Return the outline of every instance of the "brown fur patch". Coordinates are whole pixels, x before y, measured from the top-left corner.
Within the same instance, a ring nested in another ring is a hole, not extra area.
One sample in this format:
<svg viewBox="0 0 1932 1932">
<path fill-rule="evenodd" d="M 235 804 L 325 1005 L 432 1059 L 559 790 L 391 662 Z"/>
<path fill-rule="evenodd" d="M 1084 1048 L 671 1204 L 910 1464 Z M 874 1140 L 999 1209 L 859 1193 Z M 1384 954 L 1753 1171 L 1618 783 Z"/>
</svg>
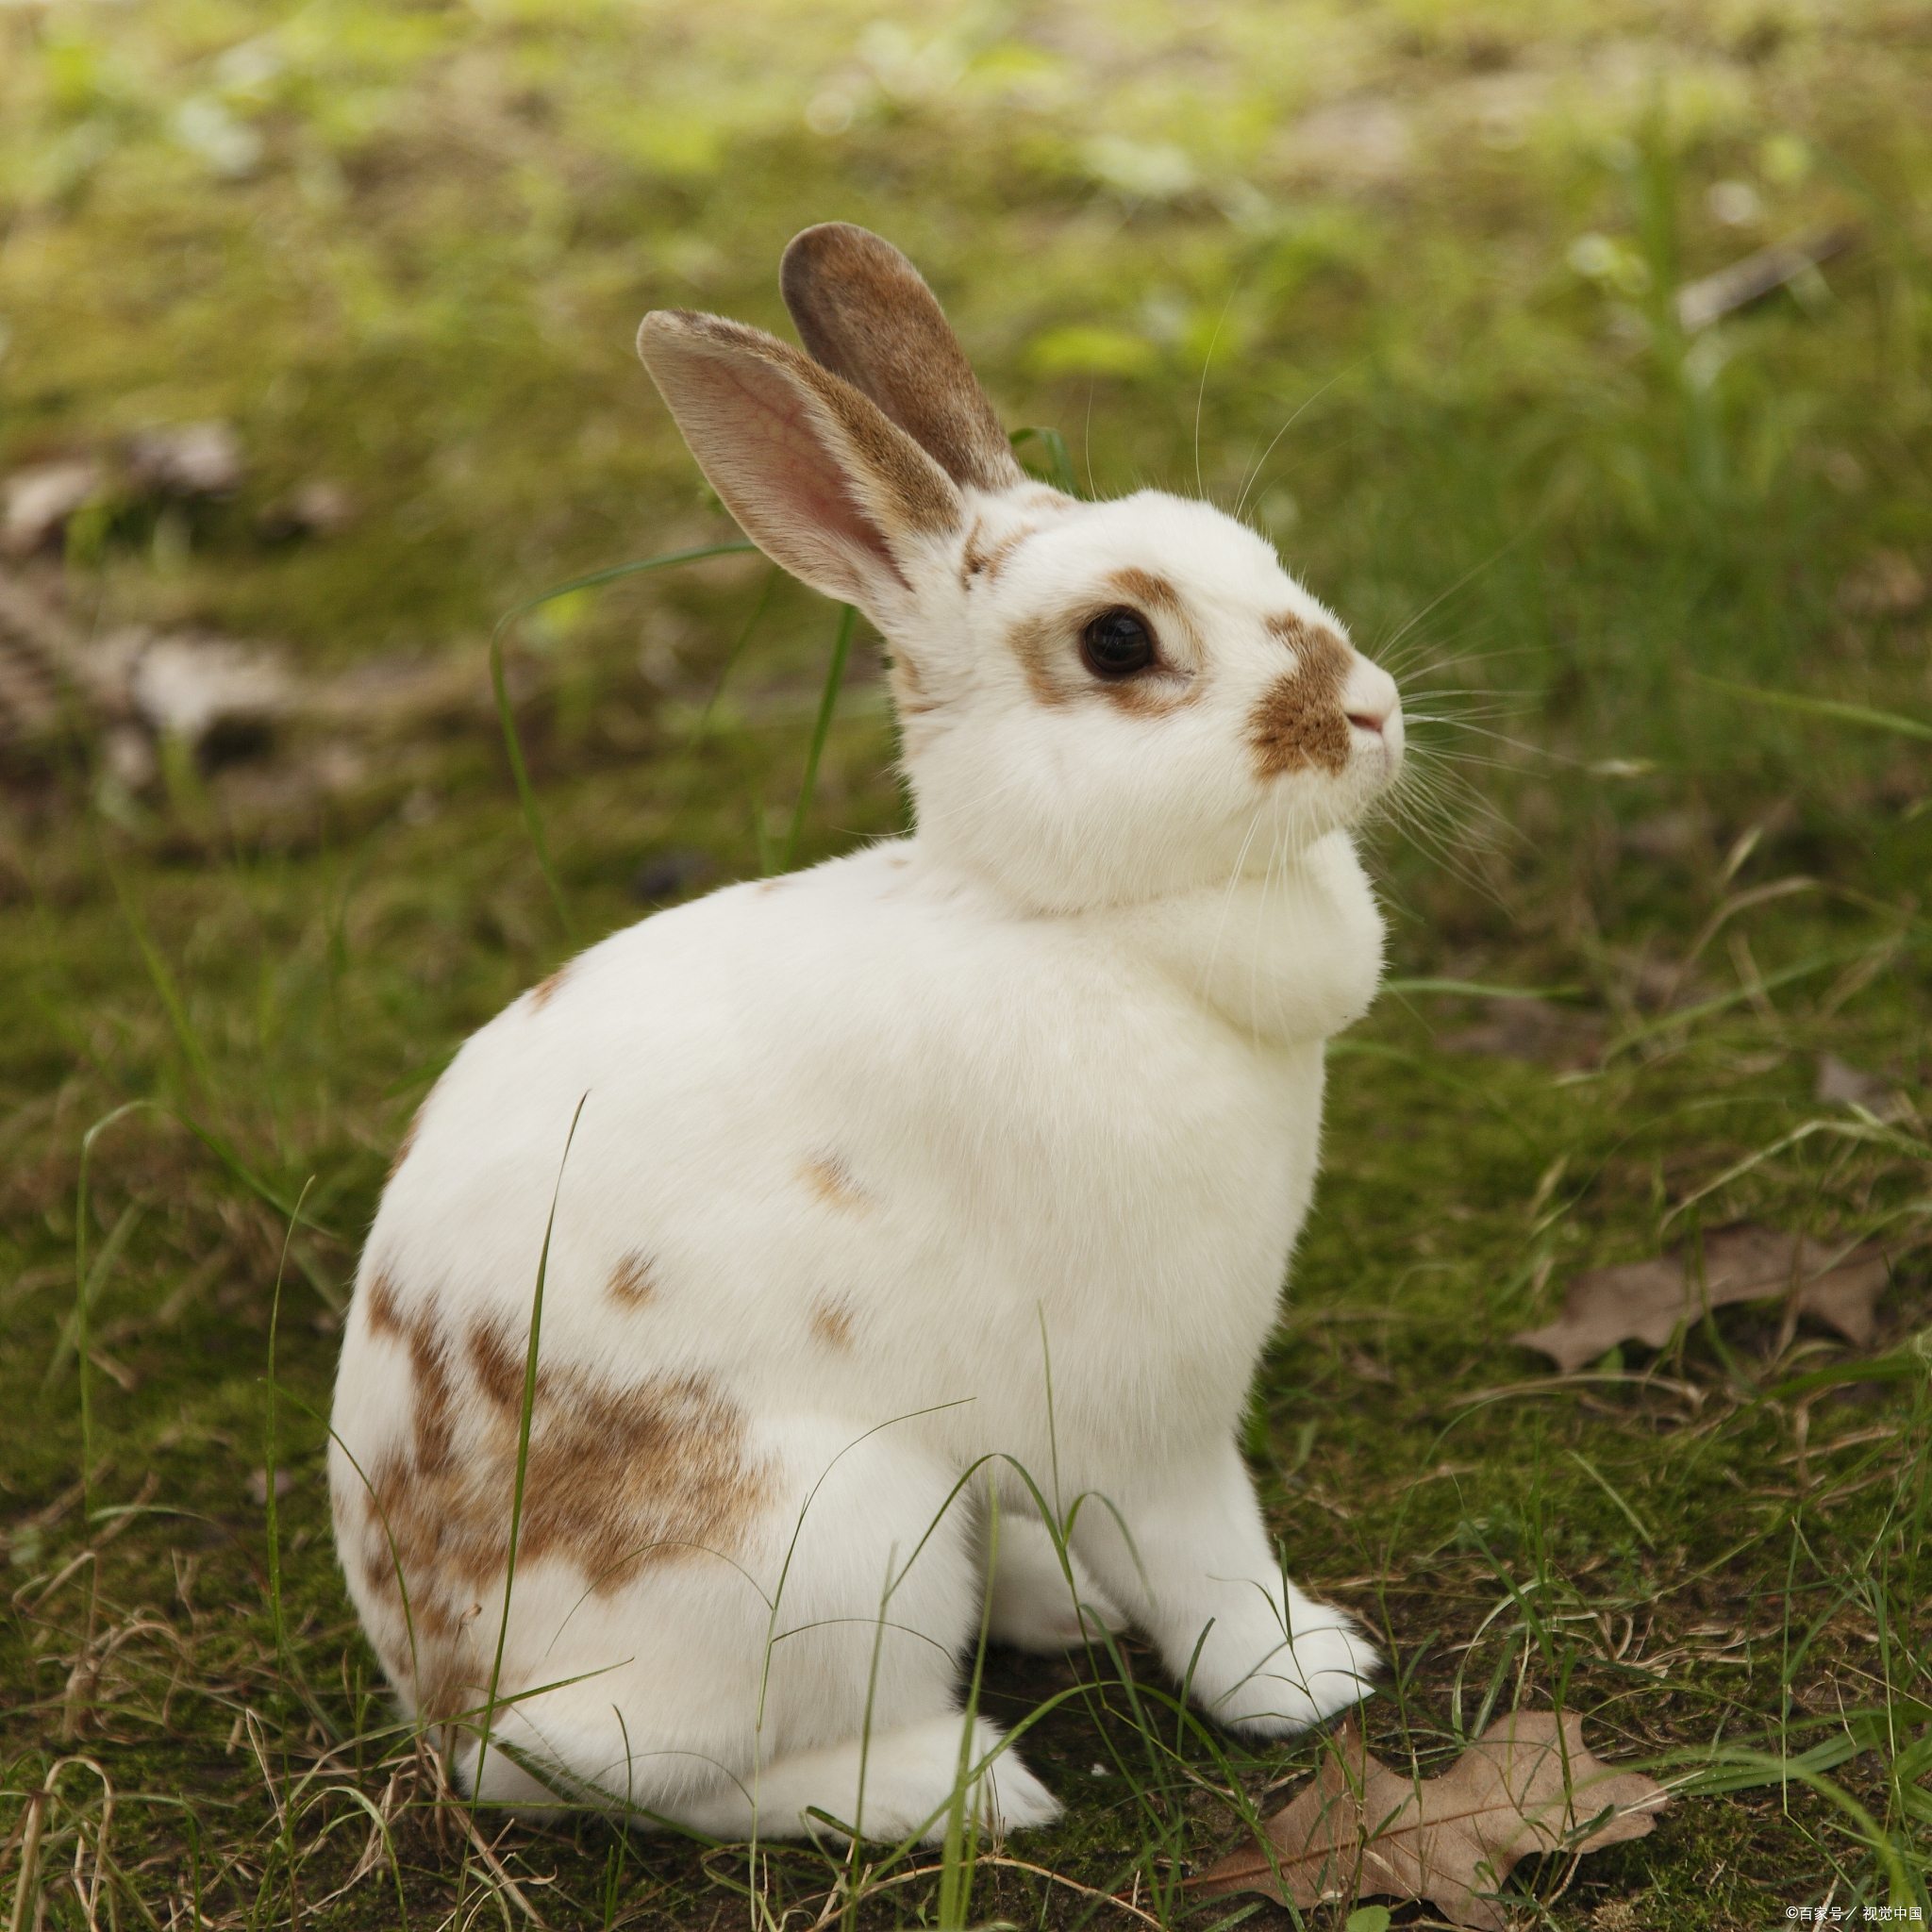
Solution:
<svg viewBox="0 0 1932 1932">
<path fill-rule="evenodd" d="M 1017 658 L 1035 701 L 1050 706 L 1062 706 L 1076 697 L 1095 696 L 1121 710 L 1140 717 L 1164 714 L 1197 698 L 1203 686 L 1190 673 L 1161 655 L 1156 666 L 1138 675 L 1115 680 L 1093 679 L 1077 662 L 1074 641 L 1086 625 L 1115 606 L 1084 607 L 1059 618 L 1033 617 L 1016 621 L 1007 631 L 1007 643 Z M 1145 572 L 1123 571 L 1108 581 L 1119 589 L 1121 579 L 1146 576 Z M 1170 629 L 1186 621 L 1170 612 L 1165 620 Z M 1186 626 L 1198 657 L 1200 648 L 1190 625 Z M 1143 595 L 1137 600 L 1144 606 L 1158 601 Z"/>
<path fill-rule="evenodd" d="M 1185 616 L 1185 606 L 1179 593 L 1171 581 L 1156 574 L 1138 567 L 1130 566 L 1112 573 L 1107 581 L 1124 603 L 1147 609 L 1156 609 L 1176 617 Z"/>
<path fill-rule="evenodd" d="M 634 1310 L 642 1307 L 656 1296 L 658 1290 L 651 1257 L 633 1251 L 619 1259 L 607 1282 L 607 1293 L 623 1307 Z"/>
<path fill-rule="evenodd" d="M 813 1158 L 804 1163 L 799 1170 L 800 1177 L 818 1199 L 828 1206 L 848 1213 L 860 1214 L 870 1212 L 875 1204 L 873 1196 L 856 1182 L 845 1163 L 836 1155 Z"/>
<path fill-rule="evenodd" d="M 984 521 L 983 517 L 975 516 L 963 545 L 959 580 L 961 591 L 970 590 L 972 577 L 984 568 L 984 554 L 980 542 Z"/>
<path fill-rule="evenodd" d="M 433 1715 L 446 1715 L 475 1701 L 477 1662 L 466 1640 L 476 1604 L 501 1589 L 508 1554 L 525 1368 L 522 1337 L 506 1322 L 476 1324 L 455 1355 L 430 1301 L 403 1328 L 415 1389 L 408 1438 L 374 1461 L 356 1562 L 370 1593 L 401 1612 L 404 1582 L 418 1651 L 412 1672 L 386 1655 L 392 1674 Z M 688 1560 L 706 1550 L 733 1551 L 768 1493 L 772 1473 L 747 1453 L 745 1417 L 699 1374 L 657 1375 L 624 1384 L 575 1368 L 545 1365 L 535 1379 L 518 1564 L 552 1559 L 574 1565 L 599 1596 L 619 1590 L 647 1565 Z"/>
<path fill-rule="evenodd" d="M 1055 673 L 1066 649 L 1064 624 L 1046 617 L 1031 617 L 1016 621 L 1007 631 L 1007 641 L 1019 662 L 1034 698 L 1042 705 L 1057 706 L 1066 703 L 1071 694 Z"/>
<path fill-rule="evenodd" d="M 393 1180 L 411 1152 L 417 1139 L 423 1117 L 424 1108 L 419 1106 L 411 1117 L 392 1155 L 385 1175 L 386 1183 Z"/>
<path fill-rule="evenodd" d="M 810 1324 L 812 1334 L 827 1346 L 842 1351 L 850 1348 L 854 1330 L 853 1315 L 848 1306 L 841 1301 L 824 1297 L 815 1305 Z"/>
<path fill-rule="evenodd" d="M 1027 525 L 1009 531 L 989 543 L 981 541 L 982 523 L 976 520 L 963 551 L 960 576 L 961 590 L 970 590 L 973 578 L 982 574 L 989 582 L 995 581 L 1012 554 L 1036 532 L 1035 526 Z"/>
<path fill-rule="evenodd" d="M 370 1277 L 363 1291 L 367 1298 L 369 1326 L 373 1335 L 385 1338 L 401 1337 L 405 1331 L 393 1280 L 386 1268 L 378 1267 Z"/>
<path fill-rule="evenodd" d="M 572 964 L 568 963 L 554 972 L 531 989 L 528 997 L 532 1011 L 541 1010 L 562 986 L 572 971 Z"/>
<path fill-rule="evenodd" d="M 1259 775 L 1265 779 L 1310 764 L 1337 774 L 1346 767 L 1352 751 L 1351 729 L 1341 700 L 1354 657 L 1348 646 L 1329 629 L 1310 625 L 1290 613 L 1268 620 L 1268 628 L 1295 650 L 1297 667 L 1273 682 L 1250 713 L 1249 735 Z"/>
</svg>

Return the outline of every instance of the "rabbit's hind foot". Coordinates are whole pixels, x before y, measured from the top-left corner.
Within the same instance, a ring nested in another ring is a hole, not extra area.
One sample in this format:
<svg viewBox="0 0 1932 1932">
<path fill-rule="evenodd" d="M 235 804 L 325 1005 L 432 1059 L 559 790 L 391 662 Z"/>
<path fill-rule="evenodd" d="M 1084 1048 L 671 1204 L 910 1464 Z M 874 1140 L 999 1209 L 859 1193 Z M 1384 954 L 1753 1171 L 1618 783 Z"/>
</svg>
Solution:
<svg viewBox="0 0 1932 1932">
<path fill-rule="evenodd" d="M 963 1718 L 956 1713 L 827 1748 L 803 1752 L 774 1760 L 758 1773 L 755 1786 L 733 1784 L 675 1808 L 675 1821 L 732 1842 L 758 1837 L 812 1837 L 830 1843 L 848 1843 L 851 1824 L 867 1840 L 894 1842 L 916 1837 L 924 1843 L 941 1843 L 960 1776 Z M 987 1762 L 1003 1735 L 985 1720 L 974 1720 L 964 1772 L 969 1776 L 982 1765 L 968 1792 L 969 1807 L 994 1836 L 1051 1823 L 1062 1807 L 1009 1748 Z"/>
</svg>

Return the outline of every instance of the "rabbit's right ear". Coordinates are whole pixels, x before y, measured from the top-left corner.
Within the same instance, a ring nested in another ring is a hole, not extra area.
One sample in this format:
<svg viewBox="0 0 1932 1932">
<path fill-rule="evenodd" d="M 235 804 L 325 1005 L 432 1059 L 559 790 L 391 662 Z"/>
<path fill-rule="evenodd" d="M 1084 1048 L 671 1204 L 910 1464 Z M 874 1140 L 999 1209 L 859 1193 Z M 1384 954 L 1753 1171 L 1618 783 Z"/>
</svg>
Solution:
<svg viewBox="0 0 1932 1932">
<path fill-rule="evenodd" d="M 947 474 L 865 395 L 798 351 L 756 328 L 714 316 L 679 310 L 648 313 L 639 330 L 638 350 L 706 476 L 741 526 L 775 563 L 831 598 L 861 607 L 876 623 L 902 604 L 921 554 L 964 525 L 963 500 Z"/>
<path fill-rule="evenodd" d="M 852 224 L 827 223 L 804 230 L 789 243 L 780 265 L 781 292 L 808 352 L 821 364 L 865 393 L 959 484 L 997 492 L 1027 481 L 1001 424 L 932 291 L 906 256 L 881 238 Z"/>
</svg>

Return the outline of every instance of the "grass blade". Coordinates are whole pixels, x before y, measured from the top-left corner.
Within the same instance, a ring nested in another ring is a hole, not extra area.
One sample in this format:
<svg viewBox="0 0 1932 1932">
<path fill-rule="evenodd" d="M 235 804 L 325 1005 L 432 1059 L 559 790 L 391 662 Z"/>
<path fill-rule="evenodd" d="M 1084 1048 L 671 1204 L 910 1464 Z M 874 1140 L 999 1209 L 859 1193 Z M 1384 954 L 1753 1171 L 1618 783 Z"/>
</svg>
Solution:
<svg viewBox="0 0 1932 1932">
<path fill-rule="evenodd" d="M 525 823 L 565 935 L 574 947 L 577 937 L 550 856 L 507 688 L 502 643 L 507 631 L 518 619 L 546 603 L 582 590 L 599 587 L 624 578 L 719 556 L 742 554 L 756 549 L 749 541 L 740 541 L 688 549 L 603 569 L 570 580 L 511 608 L 498 621 L 491 633 L 490 650 L 491 683 L 499 722 Z"/>
<path fill-rule="evenodd" d="M 264 1446 L 265 1503 L 268 1549 L 271 1615 L 277 1662 L 285 1677 L 290 1674 L 287 1640 L 282 1599 L 281 1557 L 276 1489 L 277 1451 L 276 1356 L 281 1291 L 296 1222 L 291 1216 L 286 1231 L 273 1292 L 268 1335 L 268 1394 Z M 313 1184 L 312 1175 L 304 1185 L 296 1208 L 297 1215 Z"/>
<path fill-rule="evenodd" d="M 83 1135 L 76 1190 L 75 1234 L 75 1323 L 82 1442 L 81 1479 L 82 1523 L 92 1521 L 92 1453 L 89 1271 L 87 1257 L 87 1228 L 90 1210 L 89 1187 L 92 1147 L 100 1135 L 125 1116 L 153 1103 L 139 1100 L 125 1103 L 98 1121 Z"/>
<path fill-rule="evenodd" d="M 836 708 L 856 624 L 857 609 L 848 604 L 842 608 L 795 808 L 778 870 L 788 872 L 791 869 L 815 783 L 820 759 Z"/>
<path fill-rule="evenodd" d="M 204 1094 L 213 1095 L 210 1071 L 189 1019 L 186 1007 L 171 970 L 149 936 L 117 871 L 108 869 L 115 894 L 184 1058 Z"/>
<path fill-rule="evenodd" d="M 521 1407 L 510 1528 L 507 1546 L 504 1600 L 483 1720 L 471 1802 L 472 1821 L 479 1797 L 498 1693 L 513 1587 L 521 1518 L 523 1511 L 538 1367 L 542 1307 L 549 1255 L 563 1172 L 587 1097 L 587 1092 L 577 1103 L 563 1150 L 541 1253 L 534 1291 Z"/>
<path fill-rule="evenodd" d="M 1008 439 L 1016 452 L 1027 441 L 1038 442 L 1044 460 L 1038 471 L 1029 469 L 1029 473 L 1040 475 L 1065 494 L 1079 499 L 1082 493 L 1077 487 L 1069 449 L 1063 435 L 1058 429 L 1042 426 L 1029 426 L 1013 432 Z"/>
<path fill-rule="evenodd" d="M 1703 683 L 1747 701 L 1805 714 L 1932 741 L 1932 723 L 1846 702 L 1743 685 L 1693 671 L 1691 675 Z"/>
</svg>

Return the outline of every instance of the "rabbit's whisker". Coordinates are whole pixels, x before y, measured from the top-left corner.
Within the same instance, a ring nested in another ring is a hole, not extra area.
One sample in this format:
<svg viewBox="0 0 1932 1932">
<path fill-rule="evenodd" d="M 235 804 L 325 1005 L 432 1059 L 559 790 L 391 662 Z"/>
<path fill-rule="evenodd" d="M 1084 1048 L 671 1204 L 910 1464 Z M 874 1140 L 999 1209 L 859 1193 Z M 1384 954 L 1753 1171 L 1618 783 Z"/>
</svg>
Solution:
<svg viewBox="0 0 1932 1932">
<path fill-rule="evenodd" d="M 1369 359 L 1365 356 L 1336 373 L 1305 399 L 1275 433 L 1259 457 L 1248 468 L 1233 513 L 1237 520 L 1241 517 L 1251 488 L 1281 440 L 1308 408 L 1338 383 L 1362 366 Z"/>
</svg>

